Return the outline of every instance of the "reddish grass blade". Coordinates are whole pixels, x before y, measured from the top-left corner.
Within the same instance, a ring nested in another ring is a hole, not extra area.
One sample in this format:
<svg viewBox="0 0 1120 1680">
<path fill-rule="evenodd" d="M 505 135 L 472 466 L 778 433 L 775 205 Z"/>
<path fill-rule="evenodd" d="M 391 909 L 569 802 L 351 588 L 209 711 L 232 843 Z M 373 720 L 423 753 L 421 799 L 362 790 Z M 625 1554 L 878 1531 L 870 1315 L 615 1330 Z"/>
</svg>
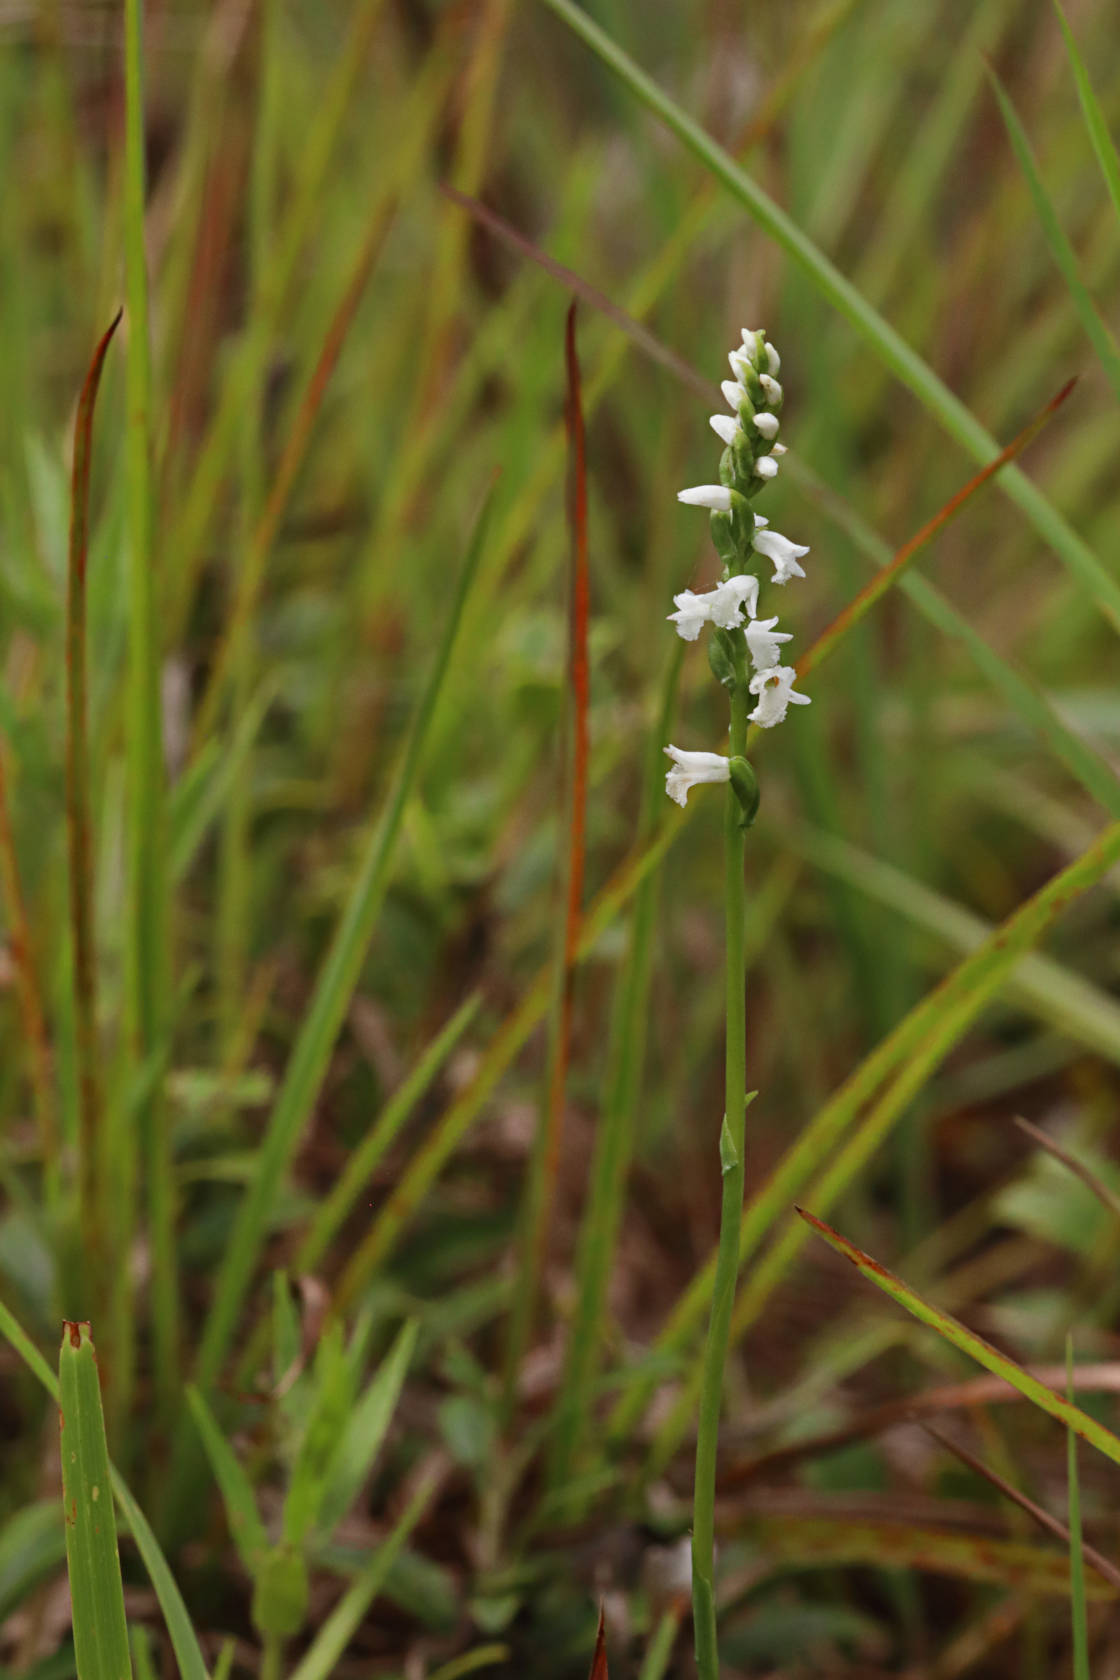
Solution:
<svg viewBox="0 0 1120 1680">
<path fill-rule="evenodd" d="M 894 585 L 916 556 L 986 482 L 1023 452 L 1071 393 L 1077 381 L 1075 377 L 1070 379 L 1007 446 L 952 496 L 935 515 L 897 551 L 891 562 L 874 577 L 836 617 L 797 663 L 798 677 L 804 677 L 834 651 L 837 643 L 861 621 L 882 596 Z"/>
<path fill-rule="evenodd" d="M 923 1426 L 925 1432 L 974 1472 L 1027 1514 L 1036 1524 L 1068 1547 L 1070 1542 L 1069 1528 L 1037 1504 L 966 1448 L 929 1424 Z M 1120 1591 L 1120 1570 L 1093 1548 L 1083 1544 L 1083 1555 L 1102 1578 Z"/>
<path fill-rule="evenodd" d="M 948 1314 L 930 1305 L 905 1283 L 823 1221 L 798 1206 L 798 1215 L 865 1277 L 917 1319 L 996 1376 L 1001 1377 L 1026 1398 L 1113 1461 L 1120 1465 L 1120 1438 Z"/>
<path fill-rule="evenodd" d="M 0 886 L 8 927 L 8 945 L 15 973 L 22 1027 L 28 1049 L 29 1072 L 43 1163 L 45 1200 L 52 1213 L 57 1207 L 59 1188 L 59 1141 L 43 995 L 33 951 L 28 914 L 11 823 L 7 790 L 7 761 L 5 744 L 0 740 Z"/>
<path fill-rule="evenodd" d="M 244 567 L 239 575 L 231 614 L 198 711 L 194 731 L 196 748 L 206 740 L 212 728 L 228 673 L 257 603 L 267 560 L 308 448 L 321 405 L 363 295 L 393 221 L 397 200 L 392 196 L 378 210 L 369 227 L 348 282 L 331 321 L 317 361 L 304 392 L 276 472 L 270 494 L 252 538 Z"/>
<path fill-rule="evenodd" d="M 589 1680 L 609 1680 L 605 1644 L 605 1610 L 600 1606 L 595 1647 Z"/>
<path fill-rule="evenodd" d="M 1017 1127 L 1041 1149 L 1051 1155 L 1065 1166 L 1101 1203 L 1114 1216 L 1120 1219 L 1120 1198 L 1087 1166 L 1059 1145 L 1044 1132 L 1019 1115 L 1013 1119 Z"/>
<path fill-rule="evenodd" d="M 101 1092 L 97 1038 L 97 1000 L 93 918 L 93 852 L 87 729 L 86 606 L 90 470 L 94 411 L 105 358 L 123 312 L 119 310 L 96 347 L 79 399 L 74 430 L 66 624 L 67 676 L 66 802 L 69 851 L 69 893 L 73 954 L 73 972 L 79 1107 L 78 1142 L 79 1237 L 87 1247 L 94 1280 L 105 1263 L 99 1219 L 97 1152 L 100 1132 Z"/>
<path fill-rule="evenodd" d="M 590 607 L 586 475 L 586 446 L 576 334 L 576 303 L 570 305 L 566 322 L 565 355 L 567 387 L 566 422 L 569 445 L 567 497 L 571 547 L 569 591 L 569 754 L 567 770 L 568 841 L 560 957 L 554 987 L 544 1116 L 536 1136 L 526 1199 L 523 1264 L 512 1310 L 506 1379 L 506 1410 L 511 1406 L 519 1368 L 530 1335 L 541 1273 L 548 1245 L 563 1128 L 563 1112 L 570 1050 L 574 973 L 578 962 L 585 869 L 589 734 L 588 718 L 590 685 L 587 643 Z"/>
</svg>

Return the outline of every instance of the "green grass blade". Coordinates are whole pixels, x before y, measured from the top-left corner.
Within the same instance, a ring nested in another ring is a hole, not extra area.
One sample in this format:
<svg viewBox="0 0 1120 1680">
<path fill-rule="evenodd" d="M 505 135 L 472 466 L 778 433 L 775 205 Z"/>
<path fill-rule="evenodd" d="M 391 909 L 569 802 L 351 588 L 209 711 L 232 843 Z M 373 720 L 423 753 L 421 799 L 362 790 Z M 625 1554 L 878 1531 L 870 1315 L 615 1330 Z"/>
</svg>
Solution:
<svg viewBox="0 0 1120 1680">
<path fill-rule="evenodd" d="M 81 1680 L 131 1680 L 131 1663 L 97 1364 L 88 1323 L 65 1322 L 59 1364 L 60 1410 L 60 1442 L 67 1555 L 76 1661 Z"/>
<path fill-rule="evenodd" d="M 410 1320 L 403 1325 L 377 1372 L 352 1410 L 320 1504 L 319 1525 L 324 1534 L 330 1534 L 351 1507 L 372 1467 L 394 1414 L 413 1354 L 419 1327 L 419 1320 Z"/>
<path fill-rule="evenodd" d="M 416 779 L 427 738 L 453 654 L 464 607 L 484 551 L 492 496 L 488 496 L 478 520 L 460 573 L 442 637 L 385 810 L 372 833 L 363 862 L 316 983 L 259 1156 L 256 1173 L 239 1213 L 221 1268 L 198 1359 L 198 1384 L 204 1391 L 212 1387 L 230 1344 L 281 1182 L 306 1123 L 350 1001 L 383 900 L 398 833 Z"/>
<path fill-rule="evenodd" d="M 1120 1465 L 1120 1439 L 1100 1423 L 952 1317 L 926 1302 L 919 1294 L 828 1225 L 804 1209 L 797 1208 L 801 1218 L 865 1277 L 905 1310 L 979 1365 L 1007 1382 L 1037 1408 L 1049 1414 L 1112 1461 Z"/>
<path fill-rule="evenodd" d="M 179 1670 L 180 1680 L 208 1680 L 208 1674 L 199 1643 L 180 1591 L 152 1529 L 124 1480 L 115 1468 L 110 1468 L 114 1496 L 131 1532 L 162 1611 Z"/>
<path fill-rule="evenodd" d="M 656 114 L 793 261 L 798 262 L 821 294 L 867 342 L 886 367 L 904 384 L 959 445 L 982 464 L 998 453 L 998 444 L 968 409 L 777 204 L 748 175 L 571 0 L 544 0 L 643 104 Z M 1120 585 L 1064 517 L 1017 467 L 1003 469 L 997 482 L 1114 625 L 1120 628 Z"/>
<path fill-rule="evenodd" d="M 1116 396 L 1120 399 L 1120 347 L 1099 312 L 1081 276 L 1077 259 L 1043 183 L 1026 133 L 1012 102 L 994 72 L 990 72 L 990 78 L 1012 146 L 1027 181 L 1033 203 L 1049 249 L 1069 292 L 1084 330 L 1091 343 Z"/>
<path fill-rule="evenodd" d="M 1059 0 L 1055 0 L 1055 6 L 1077 88 L 1079 99 L 1094 150 L 1102 171 L 1116 214 L 1120 218 L 1120 154 L 1113 140 L 1091 83 L 1082 57 Z"/>
<path fill-rule="evenodd" d="M 467 998 L 427 1048 L 387 1102 L 373 1126 L 350 1155 L 347 1164 L 328 1197 L 318 1205 L 292 1266 L 296 1274 L 313 1272 L 398 1133 L 477 1014 L 482 999 L 476 992 Z"/>
<path fill-rule="evenodd" d="M 322 1626 L 305 1655 L 291 1675 L 289 1680 L 328 1680 L 351 1638 L 383 1586 L 390 1568 L 428 1507 L 442 1480 L 445 1468 L 437 1462 L 424 1472 L 404 1511 L 387 1538 L 377 1549 Z"/>
<path fill-rule="evenodd" d="M 187 1400 L 221 1494 L 231 1535 L 238 1553 L 248 1573 L 253 1575 L 267 1547 L 267 1536 L 259 1514 L 249 1478 L 201 1393 L 192 1385 L 187 1387 Z"/>
<path fill-rule="evenodd" d="M 1067 1431 L 1069 1561 L 1074 1680 L 1091 1680 L 1086 1595 L 1085 1565 L 1081 1518 L 1077 1442 L 1076 1432 L 1071 1426 Z M 1074 1384 L 1072 1336 L 1066 1335 L 1067 1399 L 1072 1406 L 1074 1402 Z"/>
<path fill-rule="evenodd" d="M 125 0 L 126 135 L 124 236 L 128 323 L 127 388 L 128 397 L 129 663 L 127 718 L 128 793 L 127 1008 L 131 1057 L 134 1070 L 162 1052 L 169 1016 L 170 977 L 167 900 L 160 627 L 161 621 L 157 582 L 153 472 L 152 381 L 145 234 L 146 178 L 142 0 Z M 179 1318 L 174 1229 L 174 1197 L 170 1127 L 163 1113 L 159 1079 L 144 1102 L 138 1125 L 146 1168 L 147 1207 L 152 1251 L 152 1325 L 155 1349 L 153 1367 L 161 1407 L 167 1417 L 179 1402 Z M 121 1254 L 130 1251 L 132 1169 L 128 1167 L 117 1210 Z M 131 1159 L 135 1150 L 132 1125 L 120 1129 L 118 1158 Z M 117 1311 L 113 1319 L 123 1325 L 128 1314 Z M 129 1385 L 127 1364 L 123 1372 L 125 1393 Z M 123 1354 L 113 1349 L 120 1369 Z"/>
</svg>

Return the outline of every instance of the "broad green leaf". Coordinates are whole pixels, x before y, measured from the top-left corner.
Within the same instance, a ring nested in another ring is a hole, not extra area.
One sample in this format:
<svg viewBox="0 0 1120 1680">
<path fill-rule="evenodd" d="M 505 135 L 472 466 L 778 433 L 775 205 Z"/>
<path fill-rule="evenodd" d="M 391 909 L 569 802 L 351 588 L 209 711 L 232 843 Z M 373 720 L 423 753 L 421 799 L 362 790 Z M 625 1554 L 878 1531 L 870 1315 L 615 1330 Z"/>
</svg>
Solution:
<svg viewBox="0 0 1120 1680">
<path fill-rule="evenodd" d="M 861 1273 L 920 1322 L 933 1329 L 942 1338 L 995 1375 L 1002 1378 L 1039 1409 L 1048 1413 L 1115 1463 L 1120 1464 L 1120 1438 L 951 1316 L 927 1303 L 920 1295 L 823 1221 L 799 1207 L 800 1216 Z"/>
<path fill-rule="evenodd" d="M 60 1407 L 60 1443 L 66 1547 L 77 1667 L 82 1680 L 131 1680 L 131 1663 L 97 1363 L 88 1324 L 68 1322 L 64 1326 L 59 1365 Z"/>
</svg>

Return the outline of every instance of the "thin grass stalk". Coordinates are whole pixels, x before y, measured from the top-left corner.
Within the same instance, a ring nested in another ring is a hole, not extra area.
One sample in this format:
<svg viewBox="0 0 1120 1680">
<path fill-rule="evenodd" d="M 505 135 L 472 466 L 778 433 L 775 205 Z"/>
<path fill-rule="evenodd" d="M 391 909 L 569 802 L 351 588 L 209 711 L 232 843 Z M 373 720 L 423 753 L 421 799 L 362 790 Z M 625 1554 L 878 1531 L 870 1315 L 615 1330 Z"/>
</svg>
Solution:
<svg viewBox="0 0 1120 1680">
<path fill-rule="evenodd" d="M 728 787 L 725 812 L 726 1041 L 725 1046 L 725 1111 L 718 1142 L 722 1181 L 720 1230 L 713 1283 L 708 1335 L 703 1357 L 697 1426 L 692 1538 L 693 1614 L 696 1661 L 700 1680 L 719 1680 L 714 1571 L 716 1469 L 724 1373 L 739 1266 L 740 1236 L 745 1178 L 746 1049 L 745 940 L 745 834 L 740 803 L 733 787 Z M 748 730 L 746 681 L 740 680 L 732 692 L 729 755 L 732 760 L 745 757 Z"/>
<path fill-rule="evenodd" d="M 590 1175 L 590 1187 L 578 1242 L 576 1270 L 576 1303 L 569 1337 L 564 1377 L 557 1403 L 551 1462 L 551 1485 L 555 1492 L 563 1488 L 580 1456 L 590 1423 L 591 1396 L 603 1342 L 607 1295 L 633 1145 L 634 1121 L 644 1062 L 659 872 L 650 870 L 635 894 L 627 955 L 619 981 L 612 1023 L 606 1092 Z M 648 843 L 655 833 L 664 796 L 663 743 L 668 738 L 685 644 L 675 637 L 656 724 L 649 740 L 638 841 Z"/>
<path fill-rule="evenodd" d="M 1076 84 L 1079 100 L 1094 151 L 1104 177 L 1109 195 L 1118 218 L 1120 218 L 1120 154 L 1112 137 L 1088 75 L 1082 56 L 1059 0 L 1053 0 Z"/>
<path fill-rule="evenodd" d="M 152 383 L 145 233 L 146 174 L 142 0 L 126 0 L 124 17 L 126 102 L 124 239 L 128 320 L 127 393 L 128 397 L 129 629 L 130 646 L 126 729 L 128 773 L 128 915 L 126 974 L 129 1061 L 133 1074 L 163 1056 L 169 1015 L 170 967 L 165 832 L 165 776 L 163 760 L 160 625 L 154 531 Z M 170 1130 L 162 1098 L 162 1076 L 157 1074 L 141 1107 L 138 1127 L 146 1169 L 146 1201 L 152 1260 L 152 1324 L 155 1383 L 160 1410 L 169 1418 L 179 1401 L 179 1311 L 175 1240 L 174 1185 Z M 123 1181 L 114 1187 L 112 1217 L 121 1256 L 130 1253 L 134 1216 L 135 1153 L 131 1127 L 122 1116 L 116 1132 Z M 131 1385 L 131 1352 L 120 1373 L 126 1395 Z M 119 1273 L 130 1270 L 122 1259 Z"/>
<path fill-rule="evenodd" d="M 826 300 L 865 339 L 882 362 L 965 451 L 984 464 L 999 448 L 982 424 L 800 228 L 677 103 L 672 100 L 573 0 L 543 0 L 648 109 L 655 113 L 789 258 L 801 265 Z M 1120 629 L 1120 583 L 1054 506 L 1016 466 L 1003 470 L 998 481 L 1005 494 L 1025 513 L 1034 528 L 1112 624 Z"/>
<path fill-rule="evenodd" d="M 252 901 L 250 850 L 252 771 L 252 744 L 239 771 L 230 781 L 221 825 L 215 935 L 219 1015 L 224 1052 L 236 1038 L 250 952 Z M 277 31 L 278 0 L 264 0 L 258 11 L 256 104 L 248 199 L 248 265 L 249 317 L 254 320 L 263 306 L 276 180 L 279 122 Z M 239 585 L 250 562 L 252 536 L 265 505 L 264 464 L 266 453 L 263 423 L 266 397 L 264 371 L 260 369 L 246 409 L 241 432 L 240 468 L 241 490 L 239 529 L 242 563 L 238 571 Z M 232 656 L 231 711 L 236 727 L 250 707 L 256 663 L 252 638 L 244 636 Z"/>
<path fill-rule="evenodd" d="M 0 738 L 0 893 L 7 922 L 7 939 L 15 971 L 22 1031 L 28 1054 L 28 1069 L 43 1168 L 43 1195 L 48 1215 L 57 1226 L 61 1204 L 61 1165 L 59 1125 L 42 988 L 31 939 L 29 919 L 8 803 L 7 745 Z"/>
<path fill-rule="evenodd" d="M 204 1393 L 212 1388 L 229 1349 L 278 1190 L 309 1115 L 340 1030 L 387 890 L 389 870 L 406 805 L 411 795 L 462 622 L 463 610 L 484 551 L 491 497 L 487 496 L 459 575 L 443 633 L 384 811 L 371 833 L 359 872 L 317 978 L 257 1160 L 257 1170 L 239 1211 L 223 1260 L 199 1351 L 196 1381 Z"/>
<path fill-rule="evenodd" d="M 78 1097 L 78 1245 L 83 1262 L 67 1285 L 78 1288 L 82 1312 L 91 1297 L 99 1303 L 107 1260 L 102 1219 L 102 1087 L 98 1033 L 97 979 L 94 928 L 94 867 L 91 811 L 86 648 L 87 613 L 86 608 L 90 477 L 94 410 L 105 357 L 121 317 L 119 311 L 96 347 L 78 402 L 73 451 L 66 616 L 67 679 L 66 767 L 70 921 Z"/>
<path fill-rule="evenodd" d="M 1077 1433 L 1071 1426 L 1067 1431 L 1067 1466 L 1070 1590 L 1074 1680 L 1091 1680 L 1085 1571 L 1085 1549 L 1083 1545 L 1078 1464 Z M 1066 1351 L 1067 1399 L 1072 1407 L 1075 1403 L 1074 1367 L 1072 1335 L 1067 1333 Z"/>
<path fill-rule="evenodd" d="M 531 1333 L 548 1243 L 559 1162 L 571 1034 L 575 966 L 577 962 L 585 866 L 589 739 L 590 678 L 587 643 L 590 607 L 585 439 L 576 333 L 576 304 L 567 313 L 565 346 L 569 464 L 568 501 L 570 535 L 568 690 L 565 766 L 566 847 L 564 891 L 558 905 L 555 976 L 551 1011 L 544 1102 L 533 1145 L 524 1208 L 520 1258 L 511 1313 L 505 1384 L 505 1415 L 511 1417 L 521 1365 Z"/>
</svg>

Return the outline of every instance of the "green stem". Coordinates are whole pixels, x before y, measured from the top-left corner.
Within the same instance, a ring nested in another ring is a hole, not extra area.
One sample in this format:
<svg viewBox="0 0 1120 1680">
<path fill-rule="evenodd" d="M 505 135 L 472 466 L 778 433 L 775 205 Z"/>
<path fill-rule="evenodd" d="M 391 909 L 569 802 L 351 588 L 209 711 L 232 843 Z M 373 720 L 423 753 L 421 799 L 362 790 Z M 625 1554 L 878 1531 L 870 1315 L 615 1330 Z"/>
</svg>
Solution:
<svg viewBox="0 0 1120 1680">
<path fill-rule="evenodd" d="M 741 809 L 734 788 L 728 787 L 725 818 L 726 990 L 725 1113 L 720 1138 L 722 1194 L 719 1242 L 707 1342 L 704 1355 L 697 1435 L 692 1542 L 694 1638 L 699 1680 L 719 1680 L 714 1581 L 714 1510 L 718 1437 L 724 1371 L 739 1262 L 739 1232 L 743 1207 L 746 1091 L 745 936 L 744 831 L 741 825 Z M 745 674 L 742 670 L 731 700 L 730 757 L 745 756 L 748 694 Z"/>
<path fill-rule="evenodd" d="M 259 1675 L 261 1680 L 281 1680 L 283 1669 L 284 1641 L 279 1636 L 266 1633 L 263 1637 Z"/>
</svg>

